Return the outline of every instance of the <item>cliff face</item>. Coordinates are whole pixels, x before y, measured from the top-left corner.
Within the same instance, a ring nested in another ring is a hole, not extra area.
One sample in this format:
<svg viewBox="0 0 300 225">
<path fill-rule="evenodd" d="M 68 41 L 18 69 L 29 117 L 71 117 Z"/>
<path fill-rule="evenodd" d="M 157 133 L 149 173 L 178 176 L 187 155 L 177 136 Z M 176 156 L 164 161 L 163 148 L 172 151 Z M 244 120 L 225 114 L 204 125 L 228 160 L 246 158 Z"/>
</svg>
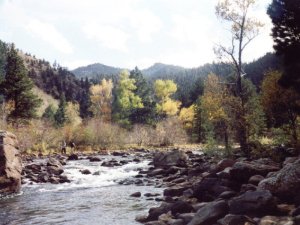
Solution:
<svg viewBox="0 0 300 225">
<path fill-rule="evenodd" d="M 19 154 L 18 147 L 18 141 L 15 135 L 9 132 L 5 131 L 0 131 L 0 194 L 8 194 L 15 193 L 19 191 L 21 187 L 21 175 L 22 169 L 21 158 Z"/>
</svg>

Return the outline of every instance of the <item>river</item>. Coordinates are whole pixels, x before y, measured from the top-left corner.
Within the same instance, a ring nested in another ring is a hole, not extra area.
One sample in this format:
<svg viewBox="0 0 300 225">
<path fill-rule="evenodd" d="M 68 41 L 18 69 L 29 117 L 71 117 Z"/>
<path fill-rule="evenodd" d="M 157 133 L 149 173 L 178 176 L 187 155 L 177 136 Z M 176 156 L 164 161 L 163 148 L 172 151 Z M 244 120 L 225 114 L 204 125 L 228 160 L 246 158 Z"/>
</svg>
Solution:
<svg viewBox="0 0 300 225">
<path fill-rule="evenodd" d="M 90 225 L 96 224 L 105 225 L 121 225 L 140 224 L 134 220 L 137 215 L 142 215 L 146 214 L 150 208 L 160 203 L 153 200 L 147 200 L 143 193 L 162 193 L 162 189 L 151 186 L 119 185 L 118 181 L 133 177 L 138 174 L 138 169 L 147 168 L 149 161 L 136 162 L 131 162 L 125 165 L 111 168 L 107 167 L 102 167 L 100 162 L 90 162 L 87 160 L 80 160 L 78 161 L 68 161 L 66 166 L 64 166 L 64 173 L 71 181 L 71 183 L 57 184 L 33 184 L 29 182 L 22 186 L 22 193 L 12 196 L 0 198 L 0 224 L 9 224 L 13 225 L 20 224 L 24 225 L 31 224 L 64 224 L 81 225 L 85 224 Z M 98 171 L 100 175 L 84 175 L 78 170 L 87 169 L 93 173 Z M 139 198 L 130 197 L 130 194 L 140 191 L 143 195 Z M 112 156 L 106 156 L 105 159 L 111 159 Z M 115 157 L 118 161 L 118 157 Z"/>
</svg>

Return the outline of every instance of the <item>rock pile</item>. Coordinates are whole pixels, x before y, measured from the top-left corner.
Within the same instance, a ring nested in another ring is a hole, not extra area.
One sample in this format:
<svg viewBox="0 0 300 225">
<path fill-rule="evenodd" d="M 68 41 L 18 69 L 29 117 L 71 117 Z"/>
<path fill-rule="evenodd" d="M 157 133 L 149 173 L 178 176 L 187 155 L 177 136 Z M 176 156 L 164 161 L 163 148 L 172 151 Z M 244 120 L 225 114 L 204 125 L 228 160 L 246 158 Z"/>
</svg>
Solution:
<svg viewBox="0 0 300 225">
<path fill-rule="evenodd" d="M 164 197 L 155 199 L 162 201 L 161 205 L 150 209 L 148 215 L 136 217 L 136 220 L 147 225 L 238 225 L 265 225 L 278 224 L 295 225 L 300 224 L 300 195 L 298 190 L 300 190 L 300 158 L 287 158 L 285 162 L 278 163 L 266 158 L 256 160 L 252 160 L 244 158 L 226 159 L 219 161 L 211 157 L 204 155 L 197 155 L 190 152 L 185 153 L 176 150 L 169 152 L 161 152 L 154 155 L 153 166 L 147 171 L 140 171 L 139 178 L 142 182 L 149 182 L 150 179 L 155 183 L 157 187 L 164 187 Z"/>
</svg>

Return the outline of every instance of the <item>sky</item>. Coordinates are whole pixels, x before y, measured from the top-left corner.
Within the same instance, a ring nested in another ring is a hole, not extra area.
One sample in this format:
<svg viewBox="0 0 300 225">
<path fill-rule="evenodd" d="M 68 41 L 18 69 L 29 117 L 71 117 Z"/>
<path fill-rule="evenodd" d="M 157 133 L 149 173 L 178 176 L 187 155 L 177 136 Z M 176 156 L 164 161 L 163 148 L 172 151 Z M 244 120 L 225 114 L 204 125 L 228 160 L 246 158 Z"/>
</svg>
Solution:
<svg viewBox="0 0 300 225">
<path fill-rule="evenodd" d="M 94 63 L 100 63 L 111 66 L 132 69 L 137 66 L 141 69 L 146 68 L 157 62 L 181 66 L 188 68 L 195 67 L 218 60 L 213 50 L 215 44 L 226 43 L 229 39 L 229 33 L 224 22 L 218 20 L 215 14 L 215 6 L 218 0 L 25 0 L 0 0 L 0 40 L 9 43 L 15 43 L 16 47 L 37 57 L 52 62 L 56 61 L 62 66 L 72 69 Z M 273 43 L 270 36 L 272 24 L 266 13 L 266 9 L 271 0 L 258 0 L 252 14 L 265 24 L 258 37 L 251 42 L 245 50 L 244 55 L 244 61 L 252 61 L 262 56 L 267 52 L 273 51 L 272 47 Z"/>
</svg>

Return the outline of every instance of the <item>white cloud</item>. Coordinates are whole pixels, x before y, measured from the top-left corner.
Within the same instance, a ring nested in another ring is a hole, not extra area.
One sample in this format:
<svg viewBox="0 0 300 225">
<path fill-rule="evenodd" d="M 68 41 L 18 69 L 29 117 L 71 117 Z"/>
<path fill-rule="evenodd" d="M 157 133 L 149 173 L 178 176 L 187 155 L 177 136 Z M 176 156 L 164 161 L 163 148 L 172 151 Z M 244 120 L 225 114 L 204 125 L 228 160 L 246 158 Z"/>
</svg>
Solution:
<svg viewBox="0 0 300 225">
<path fill-rule="evenodd" d="M 119 28 L 108 25 L 98 24 L 94 23 L 90 23 L 82 27 L 84 33 L 86 34 L 89 39 L 95 40 L 99 42 L 102 47 L 108 48 L 125 52 L 128 51 L 127 42 L 128 39 L 130 35 L 125 32 Z"/>
<path fill-rule="evenodd" d="M 160 31 L 162 27 L 162 23 L 160 19 L 156 16 L 149 10 L 143 10 L 139 11 L 136 11 L 132 13 L 130 13 L 130 20 L 132 25 L 136 30 L 137 35 L 139 39 L 139 41 L 144 42 L 151 42 L 152 40 L 152 36 Z"/>
<path fill-rule="evenodd" d="M 67 68 L 71 70 L 75 69 L 79 67 L 90 65 L 91 64 L 96 62 L 94 62 L 90 60 L 80 59 L 78 60 L 72 60 L 62 61 L 61 64 L 65 66 L 67 66 Z"/>
<path fill-rule="evenodd" d="M 32 20 L 27 24 L 26 28 L 29 32 L 38 38 L 40 38 L 44 41 L 50 44 L 62 53 L 69 54 L 73 52 L 73 48 L 66 38 L 51 24 L 42 22 L 37 20 Z"/>
</svg>

